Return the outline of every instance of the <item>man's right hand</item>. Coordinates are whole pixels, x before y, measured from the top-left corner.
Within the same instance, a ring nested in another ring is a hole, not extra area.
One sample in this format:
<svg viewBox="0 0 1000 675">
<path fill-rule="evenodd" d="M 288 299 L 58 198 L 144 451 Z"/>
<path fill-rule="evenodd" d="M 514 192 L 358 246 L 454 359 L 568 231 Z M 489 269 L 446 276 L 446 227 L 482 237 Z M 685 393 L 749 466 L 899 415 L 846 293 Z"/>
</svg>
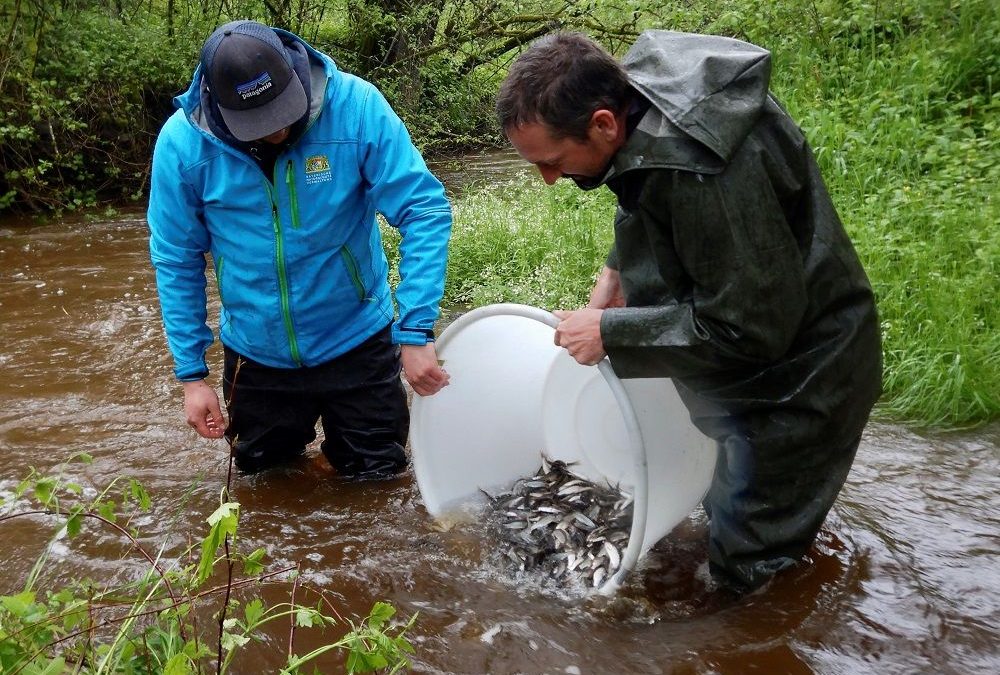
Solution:
<svg viewBox="0 0 1000 675">
<path fill-rule="evenodd" d="M 203 380 L 184 382 L 184 407 L 187 422 L 203 437 L 211 439 L 222 438 L 226 427 L 226 422 L 222 414 L 218 396 L 214 389 Z"/>
<path fill-rule="evenodd" d="M 605 266 L 597 280 L 591 293 L 587 308 L 604 309 L 614 307 L 625 307 L 625 302 L 620 281 L 620 275 L 618 270 Z"/>
<path fill-rule="evenodd" d="M 434 343 L 429 341 L 426 345 L 401 345 L 401 358 L 403 374 L 407 381 L 416 393 L 422 396 L 429 396 L 436 393 L 449 384 L 450 376 L 439 364 Z"/>
</svg>

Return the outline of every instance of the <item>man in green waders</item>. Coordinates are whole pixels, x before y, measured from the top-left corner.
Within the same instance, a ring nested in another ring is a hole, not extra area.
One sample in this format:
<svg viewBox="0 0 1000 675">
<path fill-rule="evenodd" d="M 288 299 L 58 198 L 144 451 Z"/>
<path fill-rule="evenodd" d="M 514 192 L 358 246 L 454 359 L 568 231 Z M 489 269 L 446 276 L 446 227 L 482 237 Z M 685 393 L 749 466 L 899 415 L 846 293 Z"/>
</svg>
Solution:
<svg viewBox="0 0 1000 675">
<path fill-rule="evenodd" d="M 569 177 L 585 190 L 607 185 L 618 198 L 614 244 L 585 309 L 562 312 L 554 340 L 582 364 L 595 364 L 607 355 L 618 377 L 672 377 L 696 425 L 718 443 L 719 455 L 713 482 L 704 503 L 709 516 L 709 563 L 714 579 L 738 590 L 754 589 L 805 555 L 846 479 L 872 406 L 881 391 L 880 333 L 873 292 L 827 192 L 810 149 L 798 126 L 769 94 L 770 54 L 762 48 L 732 39 L 664 31 L 644 32 L 620 63 L 585 35 L 564 32 L 543 37 L 518 58 L 501 88 L 496 106 L 503 129 L 521 157 L 536 165 L 547 184 Z"/>
</svg>

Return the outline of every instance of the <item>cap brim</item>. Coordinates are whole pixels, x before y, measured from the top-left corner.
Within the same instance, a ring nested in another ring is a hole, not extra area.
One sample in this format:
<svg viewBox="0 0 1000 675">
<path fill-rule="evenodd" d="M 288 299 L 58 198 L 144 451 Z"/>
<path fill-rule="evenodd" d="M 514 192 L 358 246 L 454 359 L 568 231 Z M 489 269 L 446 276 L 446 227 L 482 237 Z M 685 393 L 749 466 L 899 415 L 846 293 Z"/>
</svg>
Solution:
<svg viewBox="0 0 1000 675">
<path fill-rule="evenodd" d="M 227 127 L 234 137 L 241 141 L 248 142 L 263 138 L 290 126 L 304 116 L 308 110 L 308 102 L 303 88 L 297 77 L 293 76 L 282 93 L 266 104 L 247 110 L 236 110 L 220 107 L 219 109 Z"/>
</svg>

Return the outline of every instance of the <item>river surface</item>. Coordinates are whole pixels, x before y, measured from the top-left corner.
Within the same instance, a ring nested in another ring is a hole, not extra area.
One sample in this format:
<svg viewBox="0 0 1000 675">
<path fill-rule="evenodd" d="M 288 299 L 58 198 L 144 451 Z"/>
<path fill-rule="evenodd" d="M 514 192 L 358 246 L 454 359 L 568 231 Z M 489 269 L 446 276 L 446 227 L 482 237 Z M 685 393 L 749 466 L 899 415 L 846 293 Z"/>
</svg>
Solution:
<svg viewBox="0 0 1000 675">
<path fill-rule="evenodd" d="M 429 518 L 412 475 L 381 484 L 343 483 L 331 472 L 315 445 L 300 464 L 252 477 L 233 475 L 232 498 L 242 504 L 239 534 L 242 550 L 265 547 L 271 568 L 300 564 L 304 582 L 297 599 L 309 601 L 309 586 L 327 591 L 343 617 L 364 615 L 376 600 L 390 601 L 404 617 L 420 613 L 410 635 L 414 644 L 413 673 L 880 673 L 998 673 L 1000 662 L 1000 427 L 931 435 L 884 423 L 870 424 L 848 481 L 808 561 L 754 595 L 734 603 L 705 586 L 706 526 L 703 513 L 695 512 L 647 556 L 627 587 L 612 600 L 555 592 L 542 585 L 515 580 L 496 564 L 482 531 L 474 525 L 444 530 Z M 167 561 L 200 537 L 227 481 L 228 453 L 224 442 L 200 439 L 183 421 L 181 389 L 173 380 L 162 332 L 142 213 L 125 213 L 108 220 L 40 225 L 0 223 L 0 493 L 9 493 L 32 467 L 48 474 L 73 452 L 90 452 L 94 463 L 65 468 L 66 478 L 98 490 L 120 474 L 137 478 L 153 496 L 153 511 L 133 522 L 154 552 L 163 544 Z M 52 526 L 39 518 L 0 522 L 0 594 L 17 593 L 38 556 L 50 548 L 42 588 L 87 576 L 103 583 L 141 574 L 146 567 L 119 537 L 102 531 L 48 544 Z M 265 643 L 246 649 L 235 663 L 234 673 L 274 672 L 282 662 L 289 630 L 275 626 Z M 295 649 L 300 654 L 324 641 L 300 629 Z M 322 672 L 342 672 L 340 656 L 319 660 Z M 288 585 L 265 591 L 273 602 L 288 600 Z M 209 357 L 217 365 L 221 355 L 215 347 Z"/>
</svg>

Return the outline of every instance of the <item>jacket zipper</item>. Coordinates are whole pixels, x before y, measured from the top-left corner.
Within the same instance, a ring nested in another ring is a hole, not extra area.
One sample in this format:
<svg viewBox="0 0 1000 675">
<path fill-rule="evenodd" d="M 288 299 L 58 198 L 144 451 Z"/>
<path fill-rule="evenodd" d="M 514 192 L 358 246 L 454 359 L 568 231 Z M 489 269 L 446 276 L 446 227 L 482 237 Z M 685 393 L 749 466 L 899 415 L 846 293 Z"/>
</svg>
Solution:
<svg viewBox="0 0 1000 675">
<path fill-rule="evenodd" d="M 366 292 L 360 272 L 360 268 L 355 257 L 345 245 L 340 251 L 358 296 L 359 301 L 365 301 Z M 297 200 L 297 194 L 292 161 L 288 160 L 286 164 L 285 180 L 289 193 L 291 205 L 292 224 L 293 228 L 298 229 L 300 224 Z"/>
<path fill-rule="evenodd" d="M 224 306 L 224 299 L 222 289 L 222 275 L 224 264 L 224 259 L 221 255 L 216 262 L 215 269 L 215 273 L 217 284 L 217 288 L 220 301 Z"/>
<path fill-rule="evenodd" d="M 302 363 L 292 322 L 288 287 L 287 274 L 283 246 L 283 239 L 278 207 L 273 191 L 270 186 L 267 186 L 271 198 L 272 210 L 272 218 L 275 236 L 281 309 L 292 358 L 298 366 L 302 366 Z"/>
</svg>

